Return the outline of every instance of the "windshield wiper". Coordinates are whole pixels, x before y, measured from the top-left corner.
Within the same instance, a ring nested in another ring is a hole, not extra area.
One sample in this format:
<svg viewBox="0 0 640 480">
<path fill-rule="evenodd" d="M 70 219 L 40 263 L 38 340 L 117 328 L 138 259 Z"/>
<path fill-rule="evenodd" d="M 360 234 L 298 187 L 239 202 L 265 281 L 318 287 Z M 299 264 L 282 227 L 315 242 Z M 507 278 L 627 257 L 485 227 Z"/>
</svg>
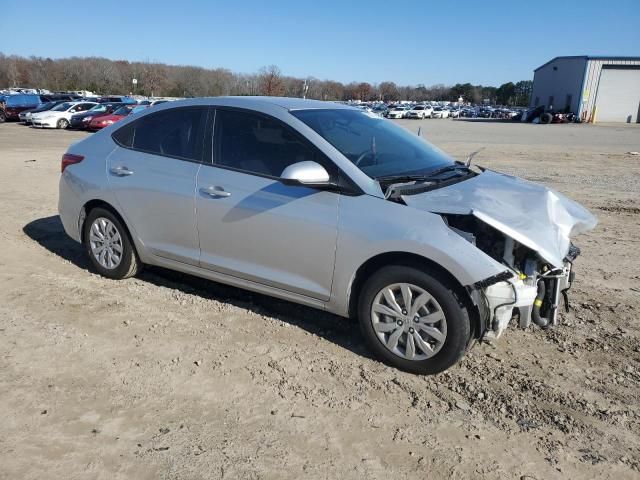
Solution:
<svg viewBox="0 0 640 480">
<path fill-rule="evenodd" d="M 401 175 L 377 177 L 378 181 L 383 188 L 386 187 L 385 196 L 386 199 L 398 198 L 402 195 L 408 195 L 422 193 L 444 186 L 460 182 L 470 175 L 476 175 L 473 171 L 461 163 L 457 163 L 439 168 L 425 174 L 417 175 Z M 448 172 L 456 172 L 443 178 L 437 178 L 441 175 Z"/>
<path fill-rule="evenodd" d="M 433 170 L 424 175 L 425 178 L 431 179 L 444 173 L 451 172 L 459 171 L 463 171 L 466 173 L 470 172 L 470 168 L 465 165 L 460 163 L 453 163 L 455 164 L 448 165 L 444 167 Z"/>
<path fill-rule="evenodd" d="M 379 183 L 384 184 L 404 182 L 414 181 L 427 180 L 429 177 L 423 174 L 417 175 L 404 175 L 392 175 L 376 177 Z"/>
</svg>

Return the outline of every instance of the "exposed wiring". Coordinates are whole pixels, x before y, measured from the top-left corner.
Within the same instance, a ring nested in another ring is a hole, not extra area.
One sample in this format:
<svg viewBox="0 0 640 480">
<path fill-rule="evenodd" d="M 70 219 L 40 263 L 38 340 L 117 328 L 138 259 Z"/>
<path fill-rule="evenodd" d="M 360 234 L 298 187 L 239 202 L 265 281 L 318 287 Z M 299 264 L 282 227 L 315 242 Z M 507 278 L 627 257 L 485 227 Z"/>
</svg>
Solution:
<svg viewBox="0 0 640 480">
<path fill-rule="evenodd" d="M 494 308 L 493 315 L 492 330 L 493 328 L 493 322 L 495 322 L 497 311 L 497 309 L 503 307 L 516 304 L 517 302 L 518 297 L 517 296 L 517 292 L 515 284 L 509 281 L 507 281 L 511 287 L 513 291 L 514 295 L 514 300 L 510 302 L 506 302 L 498 305 Z"/>
</svg>

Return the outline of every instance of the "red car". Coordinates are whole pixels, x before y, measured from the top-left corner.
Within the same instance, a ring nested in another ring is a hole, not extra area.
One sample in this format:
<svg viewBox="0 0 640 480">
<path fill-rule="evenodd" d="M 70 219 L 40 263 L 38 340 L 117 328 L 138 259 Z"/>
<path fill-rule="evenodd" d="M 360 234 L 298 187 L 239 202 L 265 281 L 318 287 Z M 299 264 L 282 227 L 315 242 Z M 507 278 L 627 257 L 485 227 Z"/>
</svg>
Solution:
<svg viewBox="0 0 640 480">
<path fill-rule="evenodd" d="M 127 105 L 119 108 L 113 112 L 109 114 L 102 115 L 94 117 L 89 123 L 87 130 L 95 131 L 101 129 L 110 125 L 116 122 L 129 115 L 134 109 L 135 105 Z"/>
</svg>

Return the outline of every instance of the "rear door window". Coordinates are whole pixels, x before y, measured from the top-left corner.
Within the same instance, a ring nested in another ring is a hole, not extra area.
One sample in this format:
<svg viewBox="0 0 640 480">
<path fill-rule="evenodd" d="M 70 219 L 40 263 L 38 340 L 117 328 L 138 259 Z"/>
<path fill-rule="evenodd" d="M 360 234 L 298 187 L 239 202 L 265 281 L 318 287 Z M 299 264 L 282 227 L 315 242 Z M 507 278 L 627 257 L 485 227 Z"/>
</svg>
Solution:
<svg viewBox="0 0 640 480">
<path fill-rule="evenodd" d="M 145 116 L 118 129 L 113 135 L 114 140 L 121 146 L 148 153 L 194 161 L 201 161 L 204 125 L 206 121 L 207 107 L 187 107 L 168 110 Z"/>
</svg>

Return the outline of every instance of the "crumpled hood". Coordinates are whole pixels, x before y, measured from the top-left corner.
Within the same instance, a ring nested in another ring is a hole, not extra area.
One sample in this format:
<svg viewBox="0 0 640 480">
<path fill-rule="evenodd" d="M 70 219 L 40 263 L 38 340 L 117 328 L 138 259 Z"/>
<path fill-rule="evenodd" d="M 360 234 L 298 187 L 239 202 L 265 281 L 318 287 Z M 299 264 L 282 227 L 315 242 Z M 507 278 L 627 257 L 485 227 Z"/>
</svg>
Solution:
<svg viewBox="0 0 640 480">
<path fill-rule="evenodd" d="M 541 185 L 512 176 L 487 170 L 475 177 L 446 187 L 415 195 L 405 195 L 401 197 L 408 206 L 439 214 L 470 214 L 538 253 L 544 259 L 556 267 L 563 267 L 563 261 L 569 250 L 571 237 L 594 228 L 598 220 L 587 210 L 579 204 L 557 192 Z"/>
</svg>

